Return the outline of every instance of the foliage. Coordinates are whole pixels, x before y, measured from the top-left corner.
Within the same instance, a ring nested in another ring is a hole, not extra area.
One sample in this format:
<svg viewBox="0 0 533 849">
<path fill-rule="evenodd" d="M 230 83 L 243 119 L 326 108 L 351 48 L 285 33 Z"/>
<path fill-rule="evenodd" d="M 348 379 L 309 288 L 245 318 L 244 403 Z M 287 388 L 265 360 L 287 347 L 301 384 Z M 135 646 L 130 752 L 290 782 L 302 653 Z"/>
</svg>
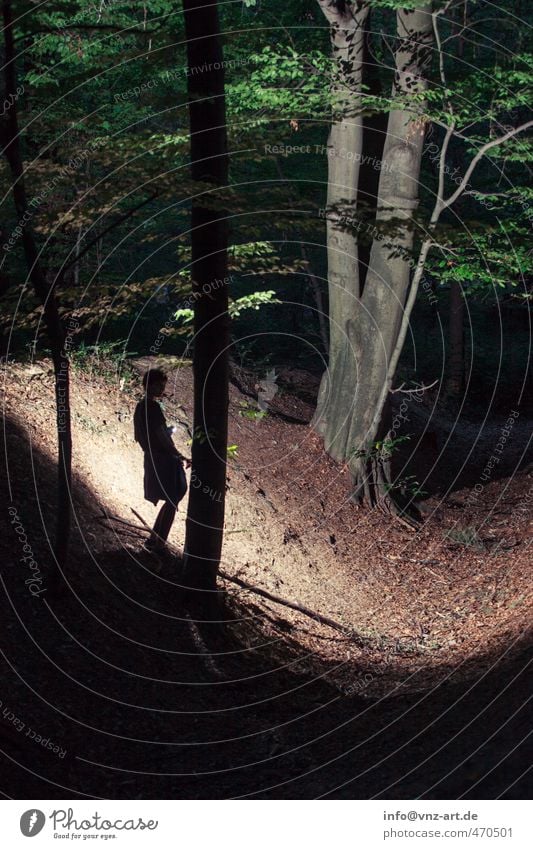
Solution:
<svg viewBox="0 0 533 849">
<path fill-rule="evenodd" d="M 182 9 L 168 0 L 148 0 L 139 6 L 119 0 L 87 4 L 77 0 L 59 0 L 53 5 L 14 0 L 16 44 L 25 47 L 16 66 L 20 95 L 10 107 L 18 110 L 32 218 L 47 276 L 56 287 L 63 314 L 79 321 L 78 340 L 88 348 L 131 335 L 129 345 L 145 355 L 161 333 L 167 353 L 180 351 L 191 329 L 189 200 L 190 194 L 187 82 Z M 205 185 L 206 202 L 224 209 L 230 223 L 231 316 L 251 339 L 239 343 L 238 352 L 250 366 L 283 358 L 295 361 L 315 345 L 319 329 L 315 292 L 308 283 L 312 272 L 327 311 L 325 218 L 316 213 L 326 205 L 327 143 L 335 78 L 327 25 L 318 3 L 300 0 L 221 5 L 225 39 L 227 115 L 230 152 L 230 186 L 218 195 Z M 487 16 L 484 2 L 435 4 L 443 52 L 444 83 L 435 53 L 423 122 L 426 138 L 421 178 L 421 198 L 415 221 L 415 251 L 426 230 L 437 187 L 439 158 L 446 128 L 454 124 L 444 176 L 445 195 L 456 190 L 470 159 L 482 143 L 527 119 L 533 66 L 513 0 L 502 0 L 498 16 Z M 426 273 L 436 291 L 445 291 L 451 281 L 459 281 L 466 297 L 487 303 L 512 298 L 529 304 L 531 265 L 528 237 L 533 191 L 527 183 L 532 144 L 525 134 L 492 149 L 473 172 L 462 198 L 442 216 Z M 391 99 L 394 9 L 416 7 L 411 0 L 373 0 L 370 42 L 376 85 L 363 85 L 361 110 L 366 117 L 404 105 L 401 98 Z M 43 319 L 27 281 L 20 237 L 2 255 L 1 273 L 13 281 L 5 294 L 0 329 L 11 346 L 23 350 Z M 19 224 L 10 195 L 2 203 L 1 244 L 6 244 Z M 255 330 L 268 338 L 273 330 L 281 332 L 275 348 L 268 351 L 252 337 Z M 393 238 L 397 221 L 376 229 L 377 238 Z M 372 210 L 359 209 L 362 224 L 372 223 Z M 358 231 L 361 245 L 370 241 L 364 227 Z M 6 161 L 0 161 L 0 175 L 7 181 Z M 370 151 L 369 167 L 380 170 Z M 261 307 L 282 303 L 276 312 Z"/>
<path fill-rule="evenodd" d="M 409 501 L 417 500 L 428 494 L 427 491 L 423 490 L 420 484 L 414 475 L 409 475 L 395 479 L 393 483 L 385 485 L 386 490 Z"/>
<path fill-rule="evenodd" d="M 272 290 L 254 292 L 230 302 L 228 312 L 231 318 L 235 319 L 239 318 L 242 312 L 249 309 L 259 310 L 262 305 L 269 304 L 278 304 L 283 303 L 275 297 L 276 293 Z M 183 325 L 190 327 L 194 318 L 194 310 L 187 308 L 180 308 L 174 313 L 174 317 L 177 321 L 181 321 Z"/>
<path fill-rule="evenodd" d="M 389 459 L 399 448 L 404 442 L 409 441 L 411 437 L 407 435 L 395 437 L 388 437 L 382 440 L 376 441 L 369 447 L 354 449 L 350 452 L 350 457 L 363 459 L 367 461 L 374 460 L 385 461 Z"/>
<path fill-rule="evenodd" d="M 246 401 L 242 401 L 238 403 L 240 408 L 238 411 L 238 416 L 251 420 L 261 420 L 266 417 L 268 411 L 259 409 L 256 405 L 252 405 L 252 404 Z"/>
<path fill-rule="evenodd" d="M 83 342 L 69 351 L 71 364 L 75 371 L 98 375 L 111 382 L 119 381 L 122 388 L 133 381 L 134 373 L 126 357 L 132 357 L 135 352 L 125 353 L 127 341 L 123 340 L 113 342 L 101 342 L 95 345 L 87 345 Z"/>
</svg>

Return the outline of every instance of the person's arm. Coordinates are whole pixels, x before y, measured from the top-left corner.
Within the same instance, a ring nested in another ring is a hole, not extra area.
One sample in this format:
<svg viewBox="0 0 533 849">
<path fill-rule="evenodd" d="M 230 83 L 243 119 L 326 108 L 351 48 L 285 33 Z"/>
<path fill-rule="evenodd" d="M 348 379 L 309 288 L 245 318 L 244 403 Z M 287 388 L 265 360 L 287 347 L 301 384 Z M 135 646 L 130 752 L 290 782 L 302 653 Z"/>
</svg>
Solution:
<svg viewBox="0 0 533 849">
<path fill-rule="evenodd" d="M 182 455 L 177 449 L 168 430 L 164 414 L 160 406 L 156 401 L 150 403 L 148 411 L 148 426 L 150 442 L 153 450 L 176 457 L 181 461 L 185 461 L 190 466 L 190 460 Z"/>
<path fill-rule="evenodd" d="M 187 461 L 187 458 L 182 455 L 177 449 L 170 434 L 168 432 L 166 424 L 160 423 L 156 429 L 156 437 L 159 445 L 163 453 L 168 453 L 179 458 L 180 460 Z"/>
</svg>

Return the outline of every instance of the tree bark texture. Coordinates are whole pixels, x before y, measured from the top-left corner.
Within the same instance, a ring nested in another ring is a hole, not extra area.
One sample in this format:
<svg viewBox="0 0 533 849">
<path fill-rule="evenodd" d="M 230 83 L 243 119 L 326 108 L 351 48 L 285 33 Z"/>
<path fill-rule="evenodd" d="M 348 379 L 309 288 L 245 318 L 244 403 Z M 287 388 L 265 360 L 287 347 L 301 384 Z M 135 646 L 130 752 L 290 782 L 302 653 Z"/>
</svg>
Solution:
<svg viewBox="0 0 533 849">
<path fill-rule="evenodd" d="M 415 263 L 413 258 L 414 230 L 412 219 L 418 202 L 418 188 L 425 126 L 420 116 L 425 108 L 418 95 L 426 89 L 425 71 L 429 60 L 432 37 L 432 23 L 429 5 L 411 10 L 398 10 L 396 18 L 395 78 L 380 171 L 375 229 L 363 291 L 356 269 L 335 268 L 330 283 L 330 300 L 336 325 L 343 329 L 337 332 L 338 346 L 333 350 L 327 377 L 322 384 L 315 425 L 324 438 L 325 448 L 335 459 L 348 462 L 353 477 L 355 498 L 373 505 L 390 498 L 390 452 L 377 447 L 388 439 L 388 391 L 392 383 L 391 362 L 397 361 L 398 345 Z M 352 277 L 341 284 L 339 274 Z"/>
<path fill-rule="evenodd" d="M 192 200 L 191 240 L 192 244 L 192 283 L 195 302 L 193 370 L 194 374 L 194 417 L 192 451 L 192 473 L 186 525 L 184 580 L 188 586 L 205 594 L 216 591 L 216 577 L 222 551 L 225 498 L 227 441 L 229 336 L 226 214 L 219 190 L 227 185 L 228 167 L 223 64 L 217 5 L 210 0 L 184 0 L 185 29 L 187 41 L 188 79 L 192 177 L 198 184 L 198 192 Z"/>
</svg>

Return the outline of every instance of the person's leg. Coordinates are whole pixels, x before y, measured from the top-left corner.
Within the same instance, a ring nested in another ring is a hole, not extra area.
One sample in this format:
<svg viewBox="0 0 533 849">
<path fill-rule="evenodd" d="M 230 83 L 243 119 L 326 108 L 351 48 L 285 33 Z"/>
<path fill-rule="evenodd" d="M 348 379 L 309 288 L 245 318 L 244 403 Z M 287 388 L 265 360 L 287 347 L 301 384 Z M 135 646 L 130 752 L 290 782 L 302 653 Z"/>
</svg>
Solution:
<svg viewBox="0 0 533 849">
<path fill-rule="evenodd" d="M 157 516 L 152 533 L 147 542 L 148 547 L 153 548 L 164 547 L 164 543 L 167 539 L 176 513 L 176 508 L 171 502 L 164 502 Z"/>
<path fill-rule="evenodd" d="M 176 514 L 176 506 L 169 502 L 165 502 L 160 512 L 161 520 L 160 528 L 158 532 L 159 537 L 166 542 Z"/>
<path fill-rule="evenodd" d="M 179 502 L 182 500 L 187 490 L 187 483 L 182 463 L 176 460 L 174 467 L 174 476 L 166 492 L 166 499 L 156 518 L 152 533 L 146 543 L 146 547 L 150 549 L 164 548 L 164 543 L 167 539 L 175 517 Z"/>
</svg>

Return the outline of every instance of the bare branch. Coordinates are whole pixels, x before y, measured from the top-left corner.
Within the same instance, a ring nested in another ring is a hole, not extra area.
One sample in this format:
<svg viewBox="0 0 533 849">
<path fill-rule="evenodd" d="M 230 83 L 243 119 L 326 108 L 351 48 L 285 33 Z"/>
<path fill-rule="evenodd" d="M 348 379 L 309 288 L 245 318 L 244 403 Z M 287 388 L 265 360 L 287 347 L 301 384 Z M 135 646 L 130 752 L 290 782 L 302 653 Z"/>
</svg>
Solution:
<svg viewBox="0 0 533 849">
<path fill-rule="evenodd" d="M 449 144 L 455 130 L 455 123 L 452 123 L 447 129 L 440 152 L 439 163 L 439 171 L 437 195 L 437 199 L 433 213 L 431 217 L 431 223 L 436 223 L 443 208 L 444 200 L 444 184 L 446 169 L 446 157 Z"/>
<path fill-rule="evenodd" d="M 455 131 L 455 120 L 447 127 L 441 150 L 439 160 L 439 173 L 437 195 L 437 203 L 439 207 L 444 202 L 444 185 L 446 169 L 446 160 L 447 150 L 451 139 Z M 445 12 L 451 4 L 451 0 L 441 10 L 432 12 L 432 23 L 438 55 L 440 78 L 445 93 L 447 85 L 444 63 L 444 57 L 438 24 L 437 17 Z M 449 114 L 453 116 L 453 106 L 448 98 L 447 105 Z"/>
<path fill-rule="evenodd" d="M 449 2 L 444 8 L 438 11 L 434 11 L 432 14 L 432 23 L 435 39 L 438 55 L 440 80 L 445 92 L 447 86 L 444 62 L 444 57 L 437 18 L 446 11 L 450 4 Z M 449 99 L 447 105 L 449 113 L 453 115 L 453 107 Z"/>
<path fill-rule="evenodd" d="M 375 433 L 377 429 L 387 395 L 391 390 L 392 383 L 403 347 L 407 333 L 413 308 L 415 303 L 420 282 L 423 274 L 428 253 L 433 244 L 432 238 L 426 238 L 422 244 L 420 250 L 407 300 L 404 308 L 398 336 L 387 369 L 387 374 L 381 389 L 379 400 L 375 407 L 376 411 L 369 429 L 369 433 Z"/>
<path fill-rule="evenodd" d="M 503 135 L 484 144 L 479 150 L 473 158 L 455 192 L 446 200 L 443 199 L 440 205 L 439 213 L 453 204 L 464 191 L 474 170 L 487 151 L 499 145 L 532 127 L 533 127 L 533 120 L 531 120 L 511 130 Z"/>
<path fill-rule="evenodd" d="M 390 390 L 390 394 L 400 393 L 405 394 L 417 394 L 428 390 L 432 388 L 440 382 L 436 379 L 433 383 L 427 386 L 421 385 L 414 389 L 408 390 L 403 388 L 404 384 L 402 383 L 398 388 Z"/>
<path fill-rule="evenodd" d="M 508 197 L 509 197 L 509 192 L 484 192 L 472 189 L 464 192 L 464 196 L 470 196 L 478 198 Z"/>
</svg>

